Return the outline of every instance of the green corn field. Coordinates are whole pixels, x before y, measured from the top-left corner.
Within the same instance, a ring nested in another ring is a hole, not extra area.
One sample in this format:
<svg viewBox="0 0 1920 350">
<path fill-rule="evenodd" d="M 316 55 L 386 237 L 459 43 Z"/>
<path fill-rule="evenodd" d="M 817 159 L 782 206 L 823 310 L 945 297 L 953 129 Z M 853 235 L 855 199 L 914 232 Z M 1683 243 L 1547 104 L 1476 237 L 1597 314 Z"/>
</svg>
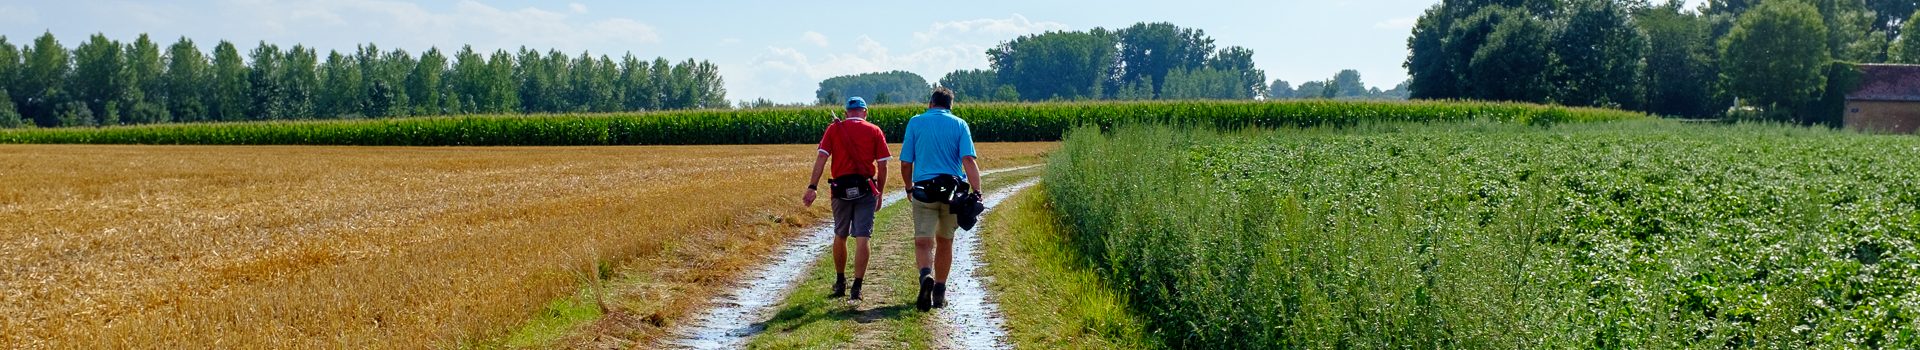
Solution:
<svg viewBox="0 0 1920 350">
<path fill-rule="evenodd" d="M 786 108 L 780 109 L 710 110 L 581 115 L 494 115 L 390 119 L 184 124 L 91 128 L 29 129 L 0 131 L 0 143 L 272 145 L 487 146 L 565 145 L 659 145 L 782 144 L 815 142 L 836 108 Z M 1273 102 L 1251 101 L 1187 101 L 1002 104 L 961 104 L 954 112 L 968 121 L 978 142 L 1055 141 L 1069 128 L 1086 125 L 1110 126 L 1137 123 L 1200 125 L 1223 128 L 1340 125 L 1368 122 L 1487 120 L 1536 124 L 1644 118 L 1641 114 L 1624 111 L 1488 102 L 1371 102 L 1322 100 Z M 869 119 L 884 129 L 891 140 L 898 140 L 909 118 L 925 110 L 919 105 L 874 106 Z"/>
<path fill-rule="evenodd" d="M 1698 125 L 1642 120 L 1538 127 L 1485 122 L 1392 124 L 1220 132 L 1157 125 L 1075 130 L 1052 158 L 1047 181 L 1055 208 L 1072 230 L 1070 241 L 1172 348 L 1546 348 L 1913 348 L 1920 345 L 1920 149 L 1914 138 L 1772 125 Z"/>
</svg>

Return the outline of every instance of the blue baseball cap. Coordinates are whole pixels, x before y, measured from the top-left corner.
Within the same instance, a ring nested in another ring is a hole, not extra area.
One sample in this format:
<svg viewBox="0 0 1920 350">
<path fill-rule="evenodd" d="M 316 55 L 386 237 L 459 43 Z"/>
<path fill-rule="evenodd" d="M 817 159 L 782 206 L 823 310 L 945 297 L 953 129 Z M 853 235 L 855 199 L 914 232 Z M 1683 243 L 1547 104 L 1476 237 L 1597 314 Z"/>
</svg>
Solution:
<svg viewBox="0 0 1920 350">
<path fill-rule="evenodd" d="M 852 97 L 848 99 L 846 105 L 846 109 L 852 110 L 853 109 L 867 109 L 867 104 L 865 100 L 860 97 Z"/>
</svg>

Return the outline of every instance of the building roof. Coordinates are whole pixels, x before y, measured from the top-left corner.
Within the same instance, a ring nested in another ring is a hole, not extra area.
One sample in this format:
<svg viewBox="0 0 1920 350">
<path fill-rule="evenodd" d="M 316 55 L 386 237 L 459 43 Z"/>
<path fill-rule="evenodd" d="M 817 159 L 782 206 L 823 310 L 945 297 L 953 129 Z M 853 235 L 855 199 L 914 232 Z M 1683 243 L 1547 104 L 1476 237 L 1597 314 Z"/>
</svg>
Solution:
<svg viewBox="0 0 1920 350">
<path fill-rule="evenodd" d="M 1892 101 L 1907 101 L 1920 102 L 1920 65 L 1872 64 L 1863 64 L 1858 66 L 1862 74 L 1859 86 L 1855 91 L 1847 95 L 1847 100 Z"/>
</svg>

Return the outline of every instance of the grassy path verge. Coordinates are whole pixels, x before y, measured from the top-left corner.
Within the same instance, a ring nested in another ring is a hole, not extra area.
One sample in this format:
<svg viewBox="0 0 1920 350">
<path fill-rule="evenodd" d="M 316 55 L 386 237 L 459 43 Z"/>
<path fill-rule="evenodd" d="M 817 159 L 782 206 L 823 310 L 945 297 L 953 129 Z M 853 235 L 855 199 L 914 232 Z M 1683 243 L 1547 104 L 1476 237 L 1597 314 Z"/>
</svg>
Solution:
<svg viewBox="0 0 1920 350">
<path fill-rule="evenodd" d="M 1029 189 L 1004 202 L 983 220 L 982 249 L 988 263 L 983 270 L 989 287 L 1005 318 L 1010 342 L 1017 348 L 1047 349 L 1163 348 L 1145 330 L 1144 324 L 1126 310 L 1124 296 L 1105 287 L 1087 260 L 1068 245 L 1070 233 L 1050 205 L 1044 184 Z"/>
</svg>

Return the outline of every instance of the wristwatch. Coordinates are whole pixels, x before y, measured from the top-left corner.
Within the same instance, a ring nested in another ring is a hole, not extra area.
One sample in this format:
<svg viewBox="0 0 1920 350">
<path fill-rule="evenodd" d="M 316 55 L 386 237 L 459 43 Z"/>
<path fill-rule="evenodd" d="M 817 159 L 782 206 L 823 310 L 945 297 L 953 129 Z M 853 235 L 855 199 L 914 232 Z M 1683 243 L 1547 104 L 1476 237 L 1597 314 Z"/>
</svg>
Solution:
<svg viewBox="0 0 1920 350">
<path fill-rule="evenodd" d="M 816 190 L 817 192 L 817 184 L 811 184 L 806 188 L 809 190 Z"/>
</svg>

